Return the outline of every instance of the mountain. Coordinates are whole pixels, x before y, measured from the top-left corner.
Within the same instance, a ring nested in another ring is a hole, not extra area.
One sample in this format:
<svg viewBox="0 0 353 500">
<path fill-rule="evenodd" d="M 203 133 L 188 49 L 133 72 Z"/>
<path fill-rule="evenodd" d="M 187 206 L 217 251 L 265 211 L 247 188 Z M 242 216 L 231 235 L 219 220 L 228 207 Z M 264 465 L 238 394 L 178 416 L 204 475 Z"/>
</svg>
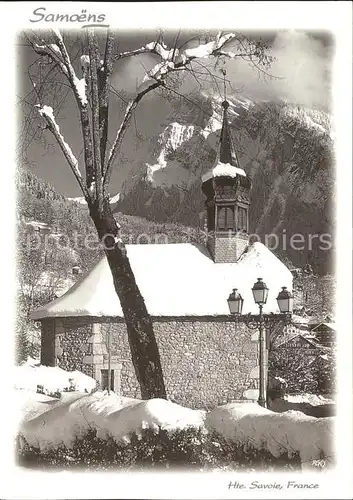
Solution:
<svg viewBox="0 0 353 500">
<path fill-rule="evenodd" d="M 67 200 L 77 203 L 81 205 L 87 205 L 87 203 L 84 197 L 68 197 Z M 114 211 L 117 206 L 116 204 L 119 202 L 120 198 L 120 193 L 117 193 L 117 194 L 110 198 L 110 204 L 111 206 Z"/>
<path fill-rule="evenodd" d="M 311 265 L 316 273 L 324 274 L 332 269 L 333 251 L 331 240 L 334 228 L 333 203 L 334 197 L 333 136 L 331 118 L 326 113 L 285 102 L 255 102 L 245 97 L 227 99 L 230 103 L 229 111 L 234 142 L 241 166 L 253 180 L 250 228 L 256 238 L 273 245 L 279 240 L 276 251 L 279 255 L 285 255 L 297 266 Z M 211 166 L 215 159 L 221 124 L 221 100 L 197 94 L 188 101 L 175 102 L 173 111 L 167 119 L 162 132 L 144 141 L 141 155 L 135 153 L 129 157 L 129 166 L 122 184 L 121 195 L 116 210 L 161 222 L 176 222 L 195 227 L 204 227 L 204 198 L 201 191 L 201 177 Z"/>
</svg>

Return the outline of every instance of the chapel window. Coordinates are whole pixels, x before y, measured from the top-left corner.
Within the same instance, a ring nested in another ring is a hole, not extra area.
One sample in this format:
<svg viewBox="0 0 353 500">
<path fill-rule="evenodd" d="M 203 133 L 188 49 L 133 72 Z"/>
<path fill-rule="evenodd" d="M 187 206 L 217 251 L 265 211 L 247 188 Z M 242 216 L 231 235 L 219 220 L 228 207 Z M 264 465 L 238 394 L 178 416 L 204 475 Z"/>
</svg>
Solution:
<svg viewBox="0 0 353 500">
<path fill-rule="evenodd" d="M 247 232 L 248 231 L 247 222 L 247 209 L 242 207 L 238 207 L 238 214 L 237 227 L 237 231 L 243 232 Z"/>
<path fill-rule="evenodd" d="M 234 208 L 232 207 L 220 207 L 218 210 L 218 229 L 221 230 L 233 230 L 234 228 Z"/>
</svg>

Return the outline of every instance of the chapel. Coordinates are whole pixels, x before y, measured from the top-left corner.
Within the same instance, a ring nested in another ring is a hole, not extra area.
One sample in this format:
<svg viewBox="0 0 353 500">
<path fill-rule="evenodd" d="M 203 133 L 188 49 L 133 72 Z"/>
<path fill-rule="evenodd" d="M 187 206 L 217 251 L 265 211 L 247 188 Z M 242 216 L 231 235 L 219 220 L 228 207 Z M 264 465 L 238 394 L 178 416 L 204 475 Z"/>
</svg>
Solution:
<svg viewBox="0 0 353 500">
<path fill-rule="evenodd" d="M 240 164 L 233 144 L 228 114 L 228 101 L 223 101 L 223 119 L 215 164 L 202 177 L 202 190 L 205 196 L 207 223 L 207 241 L 205 245 L 187 243 L 126 245 L 126 251 L 138 285 L 152 319 L 160 356 L 168 399 L 188 407 L 207 408 L 244 398 L 247 391 L 258 388 L 258 332 L 249 329 L 241 319 L 230 314 L 226 300 L 233 288 L 237 288 L 244 299 L 243 313 L 258 314 L 258 308 L 253 299 L 251 288 L 260 276 L 270 289 L 263 313 L 279 313 L 276 297 L 283 286 L 292 291 L 292 273 L 262 242 L 249 243 L 249 215 L 251 208 L 251 180 Z M 106 388 L 109 378 L 112 391 L 127 397 L 141 397 L 131 358 L 125 323 L 119 299 L 115 292 L 108 263 L 105 257 L 90 272 L 80 277 L 73 287 L 60 297 L 32 312 L 32 319 L 42 323 L 41 364 L 58 367 L 68 370 L 79 370 L 96 379 L 102 388 Z M 108 363 L 112 376 L 108 378 Z"/>
</svg>

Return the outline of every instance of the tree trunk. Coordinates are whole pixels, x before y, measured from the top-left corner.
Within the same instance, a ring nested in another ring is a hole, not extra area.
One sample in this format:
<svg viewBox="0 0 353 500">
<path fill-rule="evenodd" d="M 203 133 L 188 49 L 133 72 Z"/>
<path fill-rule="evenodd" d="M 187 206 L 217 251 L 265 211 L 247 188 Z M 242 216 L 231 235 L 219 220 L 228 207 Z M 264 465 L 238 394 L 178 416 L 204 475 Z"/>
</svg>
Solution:
<svg viewBox="0 0 353 500">
<path fill-rule="evenodd" d="M 119 298 L 125 319 L 132 359 L 136 374 L 141 390 L 141 399 L 161 398 L 166 399 L 166 393 L 164 384 L 163 375 L 158 348 L 153 329 L 152 321 L 147 311 L 144 300 L 136 283 L 125 248 L 124 244 L 118 240 L 119 236 L 119 230 L 110 208 L 109 200 L 105 199 L 102 213 L 100 213 L 96 205 L 90 205 L 89 209 L 100 239 L 104 246 L 104 250 L 112 273 L 115 290 Z"/>
</svg>

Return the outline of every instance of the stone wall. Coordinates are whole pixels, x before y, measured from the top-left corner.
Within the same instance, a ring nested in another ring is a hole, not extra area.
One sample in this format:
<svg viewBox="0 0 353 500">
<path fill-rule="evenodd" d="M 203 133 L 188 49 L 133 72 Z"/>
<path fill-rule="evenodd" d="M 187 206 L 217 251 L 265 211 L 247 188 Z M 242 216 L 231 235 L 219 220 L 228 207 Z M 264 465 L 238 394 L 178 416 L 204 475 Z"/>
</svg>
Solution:
<svg viewBox="0 0 353 500">
<path fill-rule="evenodd" d="M 94 366 L 90 363 L 86 363 L 86 356 L 90 354 L 91 350 L 92 322 L 88 319 L 80 319 L 79 322 L 77 318 L 64 318 L 60 319 L 55 319 L 55 353 L 58 365 L 65 370 L 70 371 L 78 370 L 94 378 Z"/>
<path fill-rule="evenodd" d="M 215 263 L 235 263 L 243 253 L 248 245 L 248 234 L 243 233 L 230 234 L 226 233 L 215 232 L 208 235 L 207 247 Z"/>
<path fill-rule="evenodd" d="M 169 399 L 180 404 L 195 408 L 208 408 L 242 398 L 245 390 L 257 388 L 258 369 L 257 364 L 257 337 L 242 323 L 237 323 L 227 316 L 198 319 L 192 318 L 159 318 L 154 320 L 154 329 L 159 349 L 167 393 Z M 141 397 L 131 358 L 125 323 L 120 320 L 93 318 L 67 318 L 55 321 L 56 341 L 56 357 L 59 367 L 70 370 L 77 369 L 95 378 L 99 381 L 102 369 L 107 369 L 108 364 L 107 348 L 109 331 L 110 337 L 111 368 L 115 373 L 114 390 L 128 397 Z"/>
<path fill-rule="evenodd" d="M 55 351 L 55 320 L 51 318 L 43 320 L 41 324 L 41 363 L 46 366 L 56 366 Z"/>
</svg>

